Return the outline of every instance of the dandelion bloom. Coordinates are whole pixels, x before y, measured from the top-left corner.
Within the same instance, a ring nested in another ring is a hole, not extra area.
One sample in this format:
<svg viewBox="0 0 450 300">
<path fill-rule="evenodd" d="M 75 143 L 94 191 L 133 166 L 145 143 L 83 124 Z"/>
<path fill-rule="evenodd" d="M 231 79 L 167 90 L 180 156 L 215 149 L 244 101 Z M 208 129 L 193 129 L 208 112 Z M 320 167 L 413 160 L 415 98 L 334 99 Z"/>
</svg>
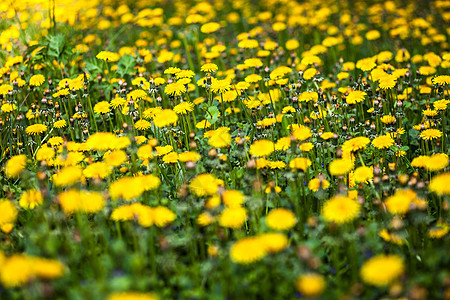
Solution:
<svg viewBox="0 0 450 300">
<path fill-rule="evenodd" d="M 149 128 L 150 128 L 151 124 L 150 122 L 144 119 L 142 119 L 136 122 L 135 123 L 135 128 L 138 130 L 145 130 Z"/>
<path fill-rule="evenodd" d="M 348 197 L 342 196 L 337 196 L 333 198 L 326 201 L 323 207 L 322 215 L 326 222 L 333 222 L 338 224 L 342 224 L 347 223 L 355 219 L 359 214 L 361 208 L 359 203 L 352 199 Z"/>
<path fill-rule="evenodd" d="M 353 163 L 351 159 L 341 158 L 343 159 L 336 159 L 331 162 L 329 166 L 329 170 L 331 175 L 336 176 L 345 175 L 349 173 L 352 169 L 353 167 Z"/>
<path fill-rule="evenodd" d="M 45 79 L 45 77 L 43 75 L 39 74 L 35 75 L 33 75 L 30 79 L 30 85 L 33 86 L 40 86 L 44 83 Z"/>
<path fill-rule="evenodd" d="M 125 151 L 121 150 L 114 150 L 116 151 L 107 152 L 104 154 L 103 159 L 107 165 L 113 167 L 117 167 L 119 166 L 127 160 L 127 156 Z"/>
<path fill-rule="evenodd" d="M 356 169 L 354 173 L 355 181 L 356 183 L 365 182 L 368 180 L 373 178 L 374 177 L 373 172 L 373 168 L 365 166 L 361 166 Z"/>
<path fill-rule="evenodd" d="M 443 134 L 440 130 L 436 129 L 425 129 L 427 130 L 423 130 L 420 134 L 420 137 L 424 139 L 425 140 L 431 140 L 440 138 Z"/>
<path fill-rule="evenodd" d="M 96 114 L 105 114 L 109 112 L 110 108 L 110 103 L 106 101 L 101 101 L 96 104 L 93 109 Z"/>
<path fill-rule="evenodd" d="M 385 202 L 388 211 L 392 214 L 398 214 L 403 215 L 407 213 L 410 209 L 410 205 L 412 202 L 416 197 L 416 193 L 415 193 L 411 190 L 406 191 L 398 189 L 395 193 L 395 194 L 387 198 Z"/>
<path fill-rule="evenodd" d="M 438 84 L 444 86 L 450 84 L 450 76 L 448 75 L 441 75 L 432 79 L 432 81 L 434 84 Z"/>
<path fill-rule="evenodd" d="M 194 107 L 194 104 L 190 102 L 186 101 L 184 102 L 182 102 L 174 107 L 173 110 L 178 114 L 186 114 L 189 112 L 193 111 Z"/>
<path fill-rule="evenodd" d="M 62 187 L 72 185 L 80 181 L 82 174 L 82 170 L 80 167 L 76 166 L 67 166 L 62 169 L 57 173 L 52 176 L 53 181 L 54 185 Z"/>
<path fill-rule="evenodd" d="M 186 86 L 179 82 L 174 82 L 167 85 L 164 90 L 165 94 L 169 95 L 170 96 L 180 96 L 184 93 L 186 92 Z"/>
<path fill-rule="evenodd" d="M 383 135 L 376 137 L 372 142 L 373 146 L 378 149 L 386 149 L 393 145 L 394 143 L 394 141 L 391 136 L 387 135 Z"/>
<path fill-rule="evenodd" d="M 209 73 L 214 72 L 218 70 L 218 66 L 216 64 L 212 63 L 207 63 L 203 65 L 202 65 L 200 70 L 204 72 L 208 72 Z"/>
<path fill-rule="evenodd" d="M 207 34 L 215 32 L 221 27 L 219 23 L 215 22 L 208 22 L 210 23 L 203 24 L 200 29 L 202 33 L 206 33 Z"/>
<path fill-rule="evenodd" d="M 310 159 L 302 157 L 296 157 L 289 162 L 289 167 L 294 170 L 298 170 L 299 169 L 303 171 L 307 171 L 305 170 L 312 164 L 310 160 Z"/>
<path fill-rule="evenodd" d="M 200 160 L 201 156 L 197 152 L 189 151 L 188 152 L 184 152 L 179 154 L 178 157 L 179 161 L 183 162 L 187 162 L 190 161 L 195 162 L 199 160 Z"/>
<path fill-rule="evenodd" d="M 250 146 L 249 153 L 254 156 L 259 157 L 267 156 L 274 152 L 275 148 L 274 147 L 274 143 L 271 141 L 263 139 L 264 140 L 258 140 L 256 141 Z"/>
<path fill-rule="evenodd" d="M 320 296 L 323 292 L 326 286 L 326 282 L 323 276 L 319 274 L 313 273 L 307 273 L 309 274 L 300 275 L 296 280 L 295 284 L 297 289 L 300 293 L 306 297 L 316 297 Z"/>
<path fill-rule="evenodd" d="M 439 153 L 430 156 L 426 159 L 424 167 L 426 170 L 434 172 L 437 171 L 441 170 L 445 168 L 449 165 L 449 158 L 447 154 L 443 153 Z"/>
<path fill-rule="evenodd" d="M 217 179 L 214 175 L 210 174 L 200 174 L 191 181 L 189 185 L 189 188 L 191 192 L 200 197 L 211 195 L 215 194 L 217 192 L 218 188 L 218 184 Z"/>
<path fill-rule="evenodd" d="M 5 172 L 6 176 L 10 178 L 12 177 L 16 177 L 22 172 L 26 165 L 26 159 L 27 159 L 26 155 L 22 154 L 21 155 L 17 155 L 10 158 L 7 162 L 5 168 Z"/>
<path fill-rule="evenodd" d="M 19 204 L 22 208 L 27 209 L 33 209 L 43 203 L 43 197 L 40 191 L 38 190 L 28 190 L 21 195 L 19 202 Z"/>
<path fill-rule="evenodd" d="M 443 173 L 436 176 L 432 178 L 428 187 L 429 190 L 441 196 L 446 195 L 450 195 L 450 173 L 446 172 L 448 173 Z"/>
<path fill-rule="evenodd" d="M 105 205 L 105 200 L 101 193 L 91 191 L 77 190 L 72 189 L 59 194 L 59 201 L 62 209 L 67 215 L 78 212 L 89 213 L 96 213 L 102 210 Z"/>
<path fill-rule="evenodd" d="M 289 210 L 282 208 L 278 208 L 270 211 L 268 215 L 267 214 L 266 219 L 265 221 L 268 227 L 274 230 L 288 230 L 294 227 L 297 222 L 297 220 L 294 214 Z"/>
<path fill-rule="evenodd" d="M 173 110 L 169 109 L 165 109 L 157 113 L 153 119 L 153 121 L 154 125 L 161 128 L 169 125 L 174 124 L 178 121 L 178 117 L 176 113 Z"/>
<path fill-rule="evenodd" d="M 214 132 L 210 138 L 209 137 L 208 144 L 211 146 L 217 148 L 223 148 L 229 146 L 231 142 L 231 136 L 229 132 L 230 128 L 226 127 L 221 127 L 214 131 Z"/>
<path fill-rule="evenodd" d="M 266 248 L 260 238 L 254 237 L 248 237 L 242 239 L 238 241 L 231 247 L 230 252 L 230 257 L 233 262 L 241 264 L 249 264 L 260 260 L 267 255 Z"/>
<path fill-rule="evenodd" d="M 367 93 L 362 91 L 357 90 L 355 91 L 350 91 L 348 95 L 345 100 L 349 104 L 353 104 L 358 103 L 364 101 L 364 100 L 367 95 Z"/>
<path fill-rule="evenodd" d="M 53 126 L 56 128 L 62 128 L 66 126 L 67 124 L 65 120 L 64 119 L 60 119 L 62 120 L 59 120 L 55 122 L 54 122 Z"/>
<path fill-rule="evenodd" d="M 15 205 L 10 201 L 6 199 L 0 199 L 0 227 L 3 227 L 4 225 L 13 224 L 16 220 L 18 213 L 18 211 Z"/>
<path fill-rule="evenodd" d="M 265 234 L 260 234 L 258 237 L 268 253 L 276 253 L 281 251 L 287 247 L 289 243 L 288 239 L 286 235 L 281 233 L 263 233 Z"/>
<path fill-rule="evenodd" d="M 330 182 L 325 179 L 314 178 L 310 180 L 308 184 L 308 188 L 314 192 L 316 192 L 320 189 L 321 189 L 325 190 L 329 188 L 330 184 Z"/>
<path fill-rule="evenodd" d="M 34 135 L 39 134 L 45 131 L 47 131 L 47 126 L 44 124 L 33 124 L 35 125 L 31 125 L 26 128 L 26 133 L 29 135 Z"/>
<path fill-rule="evenodd" d="M 102 179 L 108 177 L 112 171 L 110 166 L 104 162 L 96 162 L 87 166 L 83 171 L 83 175 L 87 178 L 100 178 Z"/>
<path fill-rule="evenodd" d="M 369 144 L 370 143 L 370 139 L 366 137 L 357 137 L 353 138 L 344 142 L 342 146 L 342 150 L 345 152 L 354 152 L 363 149 L 365 149 L 368 143 Z"/>
<path fill-rule="evenodd" d="M 292 133 L 292 134 L 296 140 L 301 141 L 303 141 L 311 137 L 312 135 L 311 129 L 309 127 L 303 126 L 299 126 L 301 127 L 295 128 Z"/>
<path fill-rule="evenodd" d="M 225 227 L 235 229 L 241 228 L 247 218 L 247 212 L 245 208 L 241 207 L 228 207 L 223 210 L 219 217 L 219 224 L 223 227 Z"/>
<path fill-rule="evenodd" d="M 90 149 L 94 150 L 103 151 L 115 149 L 117 145 L 118 141 L 118 139 L 115 134 L 108 132 L 98 132 L 90 136 L 86 142 L 86 144 Z"/>
<path fill-rule="evenodd" d="M 131 292 L 116 292 L 111 294 L 107 299 L 108 300 L 159 300 L 159 297 L 152 293 L 143 293 L 135 292 L 129 291 Z"/>
<path fill-rule="evenodd" d="M 210 88 L 213 93 L 217 93 L 221 94 L 229 90 L 230 90 L 231 86 L 230 80 L 226 79 L 221 80 L 215 79 L 213 79 L 211 84 Z"/>
<path fill-rule="evenodd" d="M 145 187 L 142 183 L 141 178 L 137 177 L 123 177 L 110 184 L 109 188 L 109 192 L 112 200 L 115 200 L 121 198 L 127 201 L 130 201 L 141 196 L 144 191 L 145 191 Z"/>
<path fill-rule="evenodd" d="M 236 190 L 228 190 L 224 192 L 222 196 L 223 202 L 227 207 L 232 207 L 230 208 L 237 207 L 241 207 L 244 202 L 244 196 L 240 191 Z"/>
<path fill-rule="evenodd" d="M 364 262 L 361 268 L 360 273 L 362 278 L 365 283 L 376 286 L 387 286 L 400 276 L 404 272 L 405 268 L 403 260 L 400 256 L 392 254 L 394 255 L 379 255 L 375 256 Z"/>
<path fill-rule="evenodd" d="M 96 56 L 97 59 L 103 60 L 109 62 L 114 62 L 118 61 L 120 57 L 119 54 L 113 52 L 107 51 L 100 51 Z"/>
</svg>

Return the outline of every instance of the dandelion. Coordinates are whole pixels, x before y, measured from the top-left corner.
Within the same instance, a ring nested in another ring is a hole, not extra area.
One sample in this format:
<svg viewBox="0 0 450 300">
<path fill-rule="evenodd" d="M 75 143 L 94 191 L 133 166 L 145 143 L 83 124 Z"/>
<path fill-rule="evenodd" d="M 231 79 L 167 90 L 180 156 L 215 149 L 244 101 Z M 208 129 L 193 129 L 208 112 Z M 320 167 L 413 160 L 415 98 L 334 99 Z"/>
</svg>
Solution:
<svg viewBox="0 0 450 300">
<path fill-rule="evenodd" d="M 421 135 L 419 136 L 425 140 L 431 140 L 441 138 L 443 134 L 440 130 L 436 129 L 425 129 L 427 130 L 423 130 L 420 134 Z"/>
<path fill-rule="evenodd" d="M 96 104 L 93 109 L 96 114 L 105 114 L 109 112 L 110 108 L 110 103 L 106 101 L 101 101 Z"/>
<path fill-rule="evenodd" d="M 47 125 L 43 124 L 33 124 L 35 125 L 31 125 L 26 128 L 26 133 L 29 135 L 36 135 L 41 133 L 47 131 Z"/>
<path fill-rule="evenodd" d="M 212 80 L 211 86 L 210 88 L 213 93 L 217 93 L 221 94 L 229 90 L 231 87 L 230 81 L 227 79 L 221 80 L 216 79 Z"/>
<path fill-rule="evenodd" d="M 167 85 L 164 90 L 165 93 L 170 96 L 181 96 L 182 94 L 186 92 L 186 88 L 182 83 L 176 82 L 174 82 Z"/>
<path fill-rule="evenodd" d="M 352 160 L 343 158 L 344 159 L 336 159 L 331 162 L 329 166 L 329 170 L 331 175 L 336 176 L 345 175 L 349 173 L 353 168 L 353 164 Z"/>
<path fill-rule="evenodd" d="M 60 119 L 62 120 L 59 120 L 53 123 L 53 125 L 54 127 L 60 129 L 58 128 L 63 128 L 67 126 L 67 124 L 65 120 L 64 119 Z"/>
<path fill-rule="evenodd" d="M 394 141 L 391 136 L 387 135 L 383 135 L 376 137 L 372 142 L 373 146 L 378 149 L 384 149 L 388 148 L 394 144 Z"/>
<path fill-rule="evenodd" d="M 230 208 L 225 208 L 222 212 L 219 217 L 219 224 L 223 227 L 231 228 L 233 229 L 237 229 L 241 227 L 246 220 L 247 218 L 247 212 L 245 208 L 241 207 L 232 207 Z"/>
<path fill-rule="evenodd" d="M 396 279 L 403 273 L 405 268 L 402 258 L 397 255 L 377 255 L 366 261 L 361 268 L 360 272 L 362 278 L 364 282 L 376 286 L 386 286 L 392 283 Z"/>
<path fill-rule="evenodd" d="M 39 74 L 37 75 L 33 75 L 30 79 L 30 85 L 33 86 L 41 86 L 45 81 L 45 77 L 43 75 Z"/>
<path fill-rule="evenodd" d="M 96 56 L 97 59 L 103 60 L 107 62 L 114 62 L 118 61 L 120 57 L 119 54 L 113 52 L 107 51 L 100 51 Z"/>
<path fill-rule="evenodd" d="M 153 121 L 154 125 L 161 128 L 172 124 L 175 125 L 178 120 L 178 118 L 177 113 L 170 109 L 165 109 L 157 113 L 153 119 Z"/>
<path fill-rule="evenodd" d="M 326 286 L 326 282 L 323 276 L 319 274 L 313 273 L 308 273 L 297 277 L 296 282 L 296 289 L 306 297 L 316 297 L 320 296 L 323 292 Z"/>
<path fill-rule="evenodd" d="M 216 64 L 212 63 L 207 63 L 203 65 L 202 65 L 200 70 L 204 72 L 210 73 L 214 72 L 218 70 L 218 66 Z"/>
<path fill-rule="evenodd" d="M 348 197 L 342 196 L 337 196 L 325 202 L 322 213 L 323 218 L 328 222 L 333 222 L 338 224 L 342 224 L 347 223 L 355 219 L 359 214 L 361 208 L 359 203 L 352 199 Z"/>
<path fill-rule="evenodd" d="M 5 172 L 6 176 L 10 178 L 19 176 L 24 169 L 26 165 L 26 161 L 27 157 L 25 155 L 21 154 L 22 155 L 18 155 L 14 156 L 7 161 L 5 168 Z"/>
<path fill-rule="evenodd" d="M 265 248 L 261 240 L 255 237 L 248 237 L 240 240 L 233 245 L 230 250 L 230 257 L 233 262 L 241 264 L 249 264 L 260 260 L 267 255 L 266 246 Z"/>
<path fill-rule="evenodd" d="M 40 191 L 38 190 L 30 190 L 25 192 L 24 192 L 20 198 L 19 203 L 20 207 L 24 208 L 25 209 L 31 209 L 31 210 L 38 206 L 40 206 L 43 202 L 43 197 Z"/>
<path fill-rule="evenodd" d="M 218 186 L 217 178 L 214 176 L 210 174 L 200 174 L 192 180 L 189 186 L 190 191 L 193 193 L 197 196 L 201 197 L 215 194 L 217 192 Z"/>
<path fill-rule="evenodd" d="M 353 104 L 358 103 L 364 101 L 364 100 L 367 95 L 367 93 L 366 92 L 355 90 L 357 91 L 350 91 L 348 95 L 345 100 L 349 104 Z"/>
<path fill-rule="evenodd" d="M 294 214 L 290 211 L 286 209 L 282 208 L 278 208 L 270 211 L 265 220 L 268 227 L 274 230 L 288 230 L 294 227 L 297 222 L 297 220 Z"/>
<path fill-rule="evenodd" d="M 274 143 L 268 140 L 258 140 L 256 141 L 250 146 L 249 153 L 254 156 L 259 157 L 267 156 L 274 152 L 275 148 L 274 147 Z"/>
<path fill-rule="evenodd" d="M 450 173 L 444 173 L 437 175 L 432 178 L 428 187 L 429 190 L 441 196 L 444 195 L 450 195 L 450 185 L 448 184 L 450 181 Z"/>
</svg>

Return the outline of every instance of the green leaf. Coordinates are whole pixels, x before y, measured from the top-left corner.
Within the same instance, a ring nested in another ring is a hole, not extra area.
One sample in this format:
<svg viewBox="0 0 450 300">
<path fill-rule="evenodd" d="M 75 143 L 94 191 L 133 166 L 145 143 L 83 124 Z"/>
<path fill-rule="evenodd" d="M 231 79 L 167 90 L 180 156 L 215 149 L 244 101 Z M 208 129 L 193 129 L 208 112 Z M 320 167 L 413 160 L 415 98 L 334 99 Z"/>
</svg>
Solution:
<svg viewBox="0 0 450 300">
<path fill-rule="evenodd" d="M 122 77 L 126 74 L 130 73 L 133 69 L 135 65 L 136 61 L 134 57 L 130 55 L 126 54 L 127 55 L 122 56 L 118 63 L 118 68 L 117 72 L 119 73 L 120 77 Z"/>
<path fill-rule="evenodd" d="M 219 112 L 218 108 L 215 106 L 210 106 L 208 109 L 209 114 L 206 115 L 206 119 L 212 124 L 213 124 L 218 121 Z"/>
</svg>

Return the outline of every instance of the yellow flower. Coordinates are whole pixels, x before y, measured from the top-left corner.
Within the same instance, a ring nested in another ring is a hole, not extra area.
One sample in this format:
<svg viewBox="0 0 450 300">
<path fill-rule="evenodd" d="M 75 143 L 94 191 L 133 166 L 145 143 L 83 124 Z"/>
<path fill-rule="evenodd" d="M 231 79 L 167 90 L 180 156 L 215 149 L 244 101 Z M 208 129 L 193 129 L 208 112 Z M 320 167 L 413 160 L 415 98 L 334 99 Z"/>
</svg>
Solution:
<svg viewBox="0 0 450 300">
<path fill-rule="evenodd" d="M 297 277 L 296 282 L 296 286 L 299 292 L 306 297 L 316 297 L 320 296 L 323 292 L 326 286 L 326 282 L 323 276 L 319 274 L 313 273 L 308 273 Z"/>
<path fill-rule="evenodd" d="M 30 79 L 30 85 L 33 86 L 41 86 L 45 81 L 45 77 L 43 75 L 39 74 L 35 75 L 33 75 Z"/>
<path fill-rule="evenodd" d="M 66 122 L 64 119 L 60 119 L 62 120 L 59 120 L 55 122 L 54 122 L 53 126 L 56 128 L 61 128 L 65 127 L 67 123 Z"/>
<path fill-rule="evenodd" d="M 425 160 L 425 163 L 424 168 L 429 171 L 433 171 L 432 172 L 441 170 L 445 168 L 449 165 L 449 158 L 447 154 L 443 153 L 438 153 L 430 156 Z"/>
<path fill-rule="evenodd" d="M 320 189 L 324 189 L 322 190 L 328 189 L 329 185 L 330 187 L 330 182 L 325 179 L 314 178 L 308 182 L 308 188 L 314 192 L 318 191 Z"/>
<path fill-rule="evenodd" d="M 232 208 L 239 207 L 244 203 L 244 196 L 240 191 L 236 190 L 228 190 L 223 193 L 222 198 L 225 205 Z"/>
<path fill-rule="evenodd" d="M 231 247 L 230 252 L 230 257 L 233 262 L 241 264 L 249 264 L 260 260 L 267 255 L 266 247 L 264 245 L 261 239 L 254 237 L 248 237 L 242 239 L 238 241 Z"/>
<path fill-rule="evenodd" d="M 206 33 L 207 34 L 215 32 L 221 27 L 219 23 L 215 22 L 208 22 L 210 23 L 203 24 L 200 29 L 202 33 Z"/>
<path fill-rule="evenodd" d="M 110 108 L 110 103 L 106 101 L 101 101 L 96 104 L 93 109 L 96 114 L 105 114 L 109 112 Z"/>
<path fill-rule="evenodd" d="M 450 173 L 446 172 L 448 173 L 443 173 L 433 177 L 430 182 L 428 189 L 433 192 L 441 196 L 444 195 L 450 195 L 450 183 L 449 185 L 450 179 Z"/>
<path fill-rule="evenodd" d="M 376 137 L 372 142 L 373 146 L 378 149 L 384 149 L 388 148 L 394 144 L 394 141 L 391 136 L 387 135 L 383 135 Z"/>
<path fill-rule="evenodd" d="M 175 125 L 178 120 L 178 116 L 177 115 L 173 110 L 169 109 L 164 109 L 156 114 L 153 120 L 154 125 L 158 127 L 164 127 L 172 124 Z"/>
<path fill-rule="evenodd" d="M 26 156 L 23 154 L 19 155 L 17 155 L 10 158 L 7 162 L 5 168 L 5 172 L 6 176 L 10 178 L 19 176 L 21 172 L 22 172 L 26 165 Z"/>
<path fill-rule="evenodd" d="M 184 93 L 186 92 L 186 87 L 182 83 L 176 82 L 174 82 L 167 85 L 164 90 L 165 93 L 170 96 L 180 96 Z"/>
<path fill-rule="evenodd" d="M 83 171 L 83 175 L 87 178 L 100 178 L 102 179 L 108 177 L 111 172 L 111 167 L 107 164 L 103 162 L 96 162 L 87 166 Z"/>
<path fill-rule="evenodd" d="M 9 224 L 13 224 L 16 220 L 18 213 L 17 209 L 12 202 L 6 199 L 0 199 L 0 226 L 3 226 Z M 1 271 L 1 266 L 0 269 Z"/>
<path fill-rule="evenodd" d="M 345 175 L 349 173 L 352 169 L 353 167 L 353 163 L 351 159 L 348 159 L 345 158 L 341 159 L 336 159 L 331 162 L 329 166 L 329 170 L 331 175 L 336 176 Z"/>
<path fill-rule="evenodd" d="M 338 224 L 342 224 L 347 223 L 355 219 L 359 214 L 361 208 L 359 203 L 352 199 L 348 197 L 342 196 L 337 196 L 325 202 L 322 213 L 323 218 L 328 222 L 333 222 Z"/>
<path fill-rule="evenodd" d="M 296 157 L 289 162 L 289 167 L 294 170 L 298 170 L 299 169 L 303 171 L 307 171 L 305 170 L 312 164 L 310 160 L 308 158 L 300 157 Z"/>
<path fill-rule="evenodd" d="M 201 71 L 210 73 L 213 72 L 217 71 L 218 70 L 218 66 L 216 64 L 212 63 L 207 63 L 201 66 Z"/>
<path fill-rule="evenodd" d="M 358 103 L 364 101 L 364 100 L 367 95 L 367 93 L 362 91 L 357 90 L 355 91 L 350 91 L 347 97 L 346 98 L 346 102 L 349 104 L 353 104 Z"/>
<path fill-rule="evenodd" d="M 102 210 L 105 205 L 105 200 L 103 196 L 98 192 L 78 190 L 72 189 L 59 194 L 59 202 L 63 211 L 68 215 L 74 213 L 78 212 L 91 213 L 96 213 Z"/>
<path fill-rule="evenodd" d="M 289 210 L 282 208 L 278 208 L 270 211 L 268 215 L 266 217 L 265 221 L 268 227 L 274 230 L 288 230 L 294 227 L 297 222 L 297 220 L 294 214 Z"/>
<path fill-rule="evenodd" d="M 109 62 L 114 62 L 118 61 L 120 57 L 119 54 L 113 52 L 107 51 L 101 51 L 101 52 L 97 54 L 96 58 L 99 59 Z"/>
<path fill-rule="evenodd" d="M 159 300 L 159 297 L 154 294 L 150 293 L 129 292 L 115 292 L 110 295 L 107 299 L 108 300 Z"/>
<path fill-rule="evenodd" d="M 45 131 L 47 131 L 47 126 L 44 124 L 33 124 L 35 125 L 31 125 L 26 128 L 26 133 L 29 135 L 34 135 L 39 134 Z"/>
<path fill-rule="evenodd" d="M 366 283 L 377 286 L 388 286 L 403 273 L 405 268 L 403 260 L 400 256 L 396 255 L 377 255 L 366 261 L 361 268 L 360 273 L 363 280 Z"/>
<path fill-rule="evenodd" d="M 196 177 L 190 182 L 189 187 L 190 191 L 196 195 L 197 196 L 201 197 L 215 194 L 217 192 L 218 188 L 218 184 L 217 179 L 214 175 L 210 174 L 201 174 Z"/>
<path fill-rule="evenodd" d="M 373 178 L 373 168 L 372 168 L 365 166 L 360 166 L 362 167 L 358 167 L 354 172 L 355 181 L 356 183 L 365 182 L 368 180 Z"/>
<path fill-rule="evenodd" d="M 80 167 L 76 166 L 67 166 L 57 173 L 52 176 L 53 181 L 54 185 L 63 187 L 72 185 L 80 181 L 82 174 L 82 170 Z"/>
<path fill-rule="evenodd" d="M 210 138 L 209 137 L 208 144 L 211 146 L 217 148 L 223 148 L 229 146 L 231 142 L 231 136 L 229 132 L 230 128 L 226 127 L 221 127 L 214 131 L 214 132 Z"/>
<path fill-rule="evenodd" d="M 249 153 L 254 156 L 259 157 L 267 156 L 274 152 L 274 143 L 268 140 L 258 140 L 256 141 L 250 146 Z"/>
<path fill-rule="evenodd" d="M 427 130 L 423 130 L 420 134 L 420 137 L 424 139 L 425 140 L 431 140 L 440 138 L 443 134 L 440 130 L 436 129 L 425 129 Z"/>
<path fill-rule="evenodd" d="M 30 190 L 23 193 L 20 198 L 19 203 L 20 206 L 25 209 L 33 209 L 43 203 L 43 198 L 41 192 L 38 190 Z"/>
<path fill-rule="evenodd" d="M 226 91 L 230 90 L 231 86 L 230 80 L 228 79 L 219 80 L 213 78 L 210 88 L 213 93 L 217 93 L 221 94 L 226 92 Z"/>
<path fill-rule="evenodd" d="M 231 208 L 225 208 L 222 212 L 219 217 L 219 224 L 223 227 L 225 227 L 235 229 L 241 228 L 247 218 L 247 212 L 245 208 L 241 207 L 233 207 Z"/>
</svg>

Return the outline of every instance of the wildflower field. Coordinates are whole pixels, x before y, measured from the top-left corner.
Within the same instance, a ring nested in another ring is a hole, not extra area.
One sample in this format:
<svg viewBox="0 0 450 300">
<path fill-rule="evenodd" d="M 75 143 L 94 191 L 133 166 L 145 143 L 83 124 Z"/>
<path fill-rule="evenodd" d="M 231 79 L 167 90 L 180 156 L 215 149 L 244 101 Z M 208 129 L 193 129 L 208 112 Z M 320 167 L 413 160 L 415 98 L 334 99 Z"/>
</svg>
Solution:
<svg viewBox="0 0 450 300">
<path fill-rule="evenodd" d="M 450 1 L 375 1 L 199 0 L 177 1 L 151 0 L 129 1 L 103 0 L 6 0 L 0 2 L 0 299 L 302 299 L 450 299 L 450 221 L 449 217 L 450 183 L 449 151 L 450 55 Z"/>
</svg>

